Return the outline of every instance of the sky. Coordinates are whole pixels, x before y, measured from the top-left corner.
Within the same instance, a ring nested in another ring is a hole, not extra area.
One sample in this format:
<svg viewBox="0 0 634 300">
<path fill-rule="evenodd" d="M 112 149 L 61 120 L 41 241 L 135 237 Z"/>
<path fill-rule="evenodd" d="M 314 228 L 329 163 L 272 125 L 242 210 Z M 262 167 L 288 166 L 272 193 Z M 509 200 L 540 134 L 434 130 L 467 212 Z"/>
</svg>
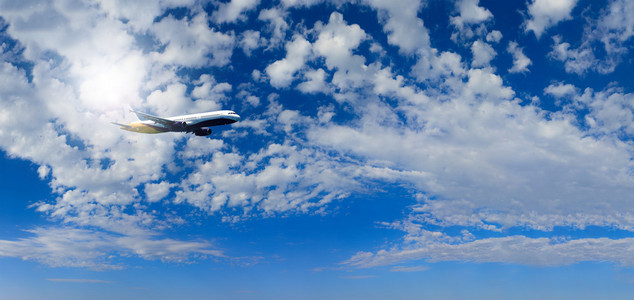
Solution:
<svg viewBox="0 0 634 300">
<path fill-rule="evenodd" d="M 308 0 L 172 0 L 150 1 L 98 0 L 0 0 L 0 299 L 490 299 L 630 299 L 634 291 L 634 87 L 633 69 L 634 1 L 532 0 L 505 1 L 475 0 L 330 1 Z M 243 120 L 215 128 L 206 138 L 182 133 L 147 135 L 124 131 L 109 123 L 135 121 L 127 106 L 163 117 L 223 109 L 235 110 Z"/>
</svg>

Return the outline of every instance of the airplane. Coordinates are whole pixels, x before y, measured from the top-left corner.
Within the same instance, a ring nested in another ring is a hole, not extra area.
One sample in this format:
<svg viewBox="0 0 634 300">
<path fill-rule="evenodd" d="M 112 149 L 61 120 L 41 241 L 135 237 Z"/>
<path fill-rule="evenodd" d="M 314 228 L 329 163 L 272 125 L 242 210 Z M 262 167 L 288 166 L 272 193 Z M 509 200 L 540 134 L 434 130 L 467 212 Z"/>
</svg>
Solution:
<svg viewBox="0 0 634 300">
<path fill-rule="evenodd" d="M 211 134 L 212 130 L 206 127 L 224 125 L 234 123 L 240 120 L 240 116 L 233 111 L 229 110 L 223 110 L 184 115 L 164 118 L 137 111 L 130 109 L 130 111 L 136 114 L 139 120 L 138 122 L 134 122 L 127 124 L 112 122 L 111 123 L 120 127 L 121 129 L 133 132 L 152 134 L 168 132 L 183 132 L 192 133 L 198 136 L 206 136 Z"/>
</svg>

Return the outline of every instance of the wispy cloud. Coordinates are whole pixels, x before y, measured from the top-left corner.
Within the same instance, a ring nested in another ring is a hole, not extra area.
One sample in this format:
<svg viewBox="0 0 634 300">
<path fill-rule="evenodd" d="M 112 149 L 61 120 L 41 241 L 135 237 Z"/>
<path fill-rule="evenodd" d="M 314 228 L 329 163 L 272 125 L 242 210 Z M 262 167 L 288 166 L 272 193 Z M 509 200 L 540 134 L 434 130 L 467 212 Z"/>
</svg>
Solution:
<svg viewBox="0 0 634 300">
<path fill-rule="evenodd" d="M 81 267 L 99 270 L 124 269 L 124 265 L 116 262 L 116 257 L 112 257 L 110 253 L 115 252 L 127 255 L 135 255 L 146 259 L 179 262 L 187 262 L 195 257 L 199 258 L 208 257 L 225 257 L 222 251 L 213 248 L 212 243 L 201 241 L 182 241 L 170 239 L 157 239 L 152 236 L 125 236 L 115 235 L 98 231 L 59 227 L 47 227 L 28 231 L 32 236 L 10 241 L 6 240 L 0 240 L 0 256 L 17 257 L 27 260 L 33 260 L 54 267 Z"/>
<path fill-rule="evenodd" d="M 418 272 L 425 271 L 429 269 L 429 267 L 425 266 L 395 266 L 390 269 L 390 272 Z"/>
</svg>

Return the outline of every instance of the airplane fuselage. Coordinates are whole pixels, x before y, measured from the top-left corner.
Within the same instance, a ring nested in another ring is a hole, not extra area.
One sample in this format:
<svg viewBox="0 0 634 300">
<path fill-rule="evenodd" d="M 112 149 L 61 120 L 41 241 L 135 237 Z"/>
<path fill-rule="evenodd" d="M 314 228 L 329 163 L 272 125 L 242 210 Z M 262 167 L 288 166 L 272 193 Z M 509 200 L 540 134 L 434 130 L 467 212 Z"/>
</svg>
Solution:
<svg viewBox="0 0 634 300">
<path fill-rule="evenodd" d="M 168 132 L 191 132 L 200 135 L 206 135 L 211 133 L 211 129 L 205 129 L 208 127 L 231 124 L 240 120 L 240 116 L 234 112 L 229 110 L 216 111 L 192 114 L 163 118 L 135 111 L 132 111 L 141 119 L 146 120 L 124 124 L 114 123 L 120 126 L 121 129 L 134 132 L 152 134 Z"/>
</svg>

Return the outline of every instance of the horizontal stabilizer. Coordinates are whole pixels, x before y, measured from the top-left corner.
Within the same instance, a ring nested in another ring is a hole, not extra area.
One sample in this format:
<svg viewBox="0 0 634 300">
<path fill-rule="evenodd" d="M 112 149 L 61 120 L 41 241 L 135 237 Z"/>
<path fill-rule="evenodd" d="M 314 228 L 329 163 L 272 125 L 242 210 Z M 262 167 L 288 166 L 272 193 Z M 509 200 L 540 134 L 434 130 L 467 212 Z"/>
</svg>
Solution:
<svg viewBox="0 0 634 300">
<path fill-rule="evenodd" d="M 127 129 L 131 129 L 132 127 L 132 126 L 125 124 L 118 123 L 114 122 L 110 122 L 113 124 Z"/>
</svg>

